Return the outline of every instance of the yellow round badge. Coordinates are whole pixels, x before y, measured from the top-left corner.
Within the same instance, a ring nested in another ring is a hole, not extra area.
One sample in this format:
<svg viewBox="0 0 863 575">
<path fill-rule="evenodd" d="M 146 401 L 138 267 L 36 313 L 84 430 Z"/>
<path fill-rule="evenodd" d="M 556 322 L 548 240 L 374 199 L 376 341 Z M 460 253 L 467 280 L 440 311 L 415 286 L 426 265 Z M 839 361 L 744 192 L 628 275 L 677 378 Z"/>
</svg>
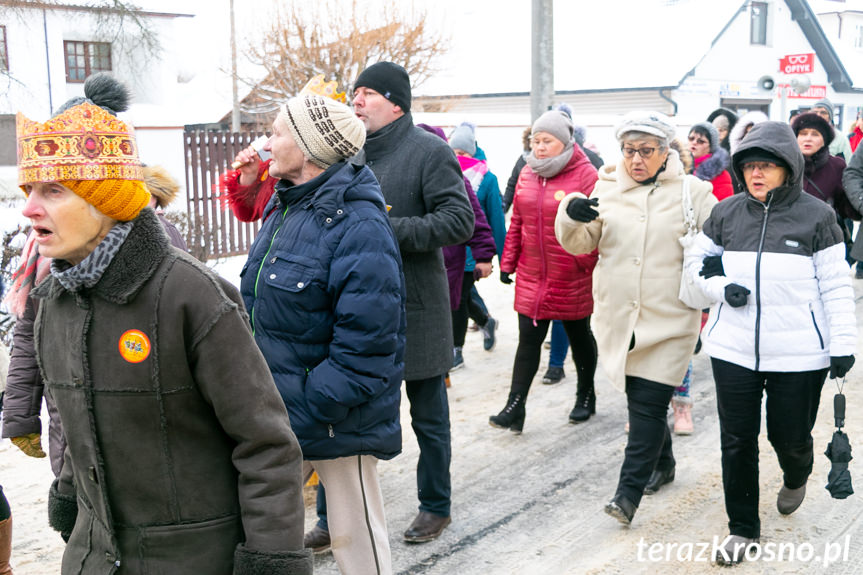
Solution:
<svg viewBox="0 0 863 575">
<path fill-rule="evenodd" d="M 559 202 L 565 197 L 566 194 L 564 190 L 559 190 L 555 192 L 554 196 L 555 200 Z"/>
<path fill-rule="evenodd" d="M 151 345 L 147 336 L 139 330 L 129 330 L 122 334 L 119 341 L 119 351 L 123 359 L 131 363 L 139 363 L 145 360 L 149 356 Z"/>
</svg>

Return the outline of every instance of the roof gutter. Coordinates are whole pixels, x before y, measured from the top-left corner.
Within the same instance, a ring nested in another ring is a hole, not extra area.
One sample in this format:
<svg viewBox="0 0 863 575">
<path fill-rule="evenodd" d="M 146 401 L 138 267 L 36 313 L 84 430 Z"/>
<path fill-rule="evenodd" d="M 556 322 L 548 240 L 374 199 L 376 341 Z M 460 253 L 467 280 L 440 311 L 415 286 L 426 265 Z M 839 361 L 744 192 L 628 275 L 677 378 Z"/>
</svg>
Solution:
<svg viewBox="0 0 863 575">
<path fill-rule="evenodd" d="M 663 88 L 658 90 L 658 94 L 661 98 L 665 100 L 671 104 L 673 108 L 673 116 L 676 116 L 678 111 L 678 103 L 664 93 L 667 88 Z"/>
</svg>

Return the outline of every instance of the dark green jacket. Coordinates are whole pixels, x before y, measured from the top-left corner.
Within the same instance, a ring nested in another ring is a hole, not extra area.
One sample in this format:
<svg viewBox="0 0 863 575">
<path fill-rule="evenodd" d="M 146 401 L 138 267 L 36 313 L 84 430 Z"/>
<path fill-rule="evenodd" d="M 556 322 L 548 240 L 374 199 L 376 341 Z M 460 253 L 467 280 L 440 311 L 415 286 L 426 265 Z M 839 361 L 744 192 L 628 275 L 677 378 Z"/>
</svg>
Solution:
<svg viewBox="0 0 863 575">
<path fill-rule="evenodd" d="M 95 287 L 70 294 L 51 276 L 31 292 L 42 300 L 35 326 L 35 349 L 47 391 L 59 410 L 67 440 L 66 463 L 49 496 L 49 518 L 54 528 L 69 537 L 61 574 L 185 574 L 232 575 L 265 573 L 304 574 L 313 572 L 311 558 L 302 548 L 304 511 L 301 490 L 301 452 L 266 364 L 254 342 L 237 290 L 186 254 L 171 247 L 153 211 L 146 208 L 134 222 L 133 229 Z"/>
</svg>

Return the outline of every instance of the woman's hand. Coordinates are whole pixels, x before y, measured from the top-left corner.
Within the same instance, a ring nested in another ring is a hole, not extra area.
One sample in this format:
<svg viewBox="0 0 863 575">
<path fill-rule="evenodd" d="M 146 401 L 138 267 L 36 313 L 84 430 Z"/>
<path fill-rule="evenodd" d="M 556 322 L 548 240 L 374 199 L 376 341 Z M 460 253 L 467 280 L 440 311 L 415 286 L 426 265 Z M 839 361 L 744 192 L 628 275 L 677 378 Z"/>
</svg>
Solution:
<svg viewBox="0 0 863 575">
<path fill-rule="evenodd" d="M 479 279 L 484 278 L 490 276 L 493 270 L 493 264 L 490 262 L 476 262 L 475 266 L 474 275 L 475 279 Z"/>
<path fill-rule="evenodd" d="M 731 306 L 735 308 L 744 306 L 747 302 L 750 290 L 738 284 L 733 283 L 725 286 L 725 301 Z"/>
<path fill-rule="evenodd" d="M 242 164 L 237 169 L 240 174 L 238 183 L 242 186 L 248 186 L 254 183 L 258 175 L 260 164 L 260 158 L 254 149 L 251 146 L 239 152 L 235 158 L 235 162 Z"/>
<path fill-rule="evenodd" d="M 506 272 L 501 271 L 500 274 L 500 281 L 503 283 L 508 285 L 513 283 L 513 281 L 510 277 L 510 274 Z"/>
<path fill-rule="evenodd" d="M 47 456 L 43 449 L 41 443 L 41 434 L 37 433 L 31 433 L 23 436 L 11 438 L 12 443 L 28 456 L 36 458 L 43 458 Z"/>
<path fill-rule="evenodd" d="M 847 356 L 830 356 L 830 367 L 829 376 L 831 379 L 838 378 L 843 378 L 855 363 L 855 359 L 853 355 Z"/>
<path fill-rule="evenodd" d="M 598 206 L 598 199 L 593 198 L 589 199 L 585 198 L 575 198 L 570 201 L 566 208 L 566 212 L 569 217 L 574 220 L 586 223 L 590 222 L 597 218 L 599 214 L 595 207 Z"/>
<path fill-rule="evenodd" d="M 721 256 L 708 256 L 703 259 L 703 265 L 698 274 L 706 279 L 716 276 L 725 276 L 725 274 Z"/>
</svg>

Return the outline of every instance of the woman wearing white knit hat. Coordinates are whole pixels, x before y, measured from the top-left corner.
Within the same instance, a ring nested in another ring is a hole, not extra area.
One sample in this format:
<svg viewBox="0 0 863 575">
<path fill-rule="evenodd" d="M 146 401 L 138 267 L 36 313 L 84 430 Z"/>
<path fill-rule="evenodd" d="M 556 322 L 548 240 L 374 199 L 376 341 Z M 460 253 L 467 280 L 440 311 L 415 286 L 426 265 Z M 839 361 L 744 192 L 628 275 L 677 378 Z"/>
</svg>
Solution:
<svg viewBox="0 0 863 575">
<path fill-rule="evenodd" d="M 349 107 L 331 98 L 313 93 L 304 93 L 285 104 L 272 125 L 273 134 L 263 148 L 272 153 L 269 175 L 279 178 L 241 278 L 241 291 L 252 320 L 256 340 L 268 363 L 303 451 L 306 478 L 315 470 L 326 489 L 329 529 L 333 553 L 342 573 L 392 573 L 383 500 L 376 471 L 377 460 L 394 458 L 401 450 L 399 411 L 405 337 L 405 291 L 400 254 L 379 184 L 369 168 L 346 162 L 365 144 L 365 128 Z"/>
</svg>

